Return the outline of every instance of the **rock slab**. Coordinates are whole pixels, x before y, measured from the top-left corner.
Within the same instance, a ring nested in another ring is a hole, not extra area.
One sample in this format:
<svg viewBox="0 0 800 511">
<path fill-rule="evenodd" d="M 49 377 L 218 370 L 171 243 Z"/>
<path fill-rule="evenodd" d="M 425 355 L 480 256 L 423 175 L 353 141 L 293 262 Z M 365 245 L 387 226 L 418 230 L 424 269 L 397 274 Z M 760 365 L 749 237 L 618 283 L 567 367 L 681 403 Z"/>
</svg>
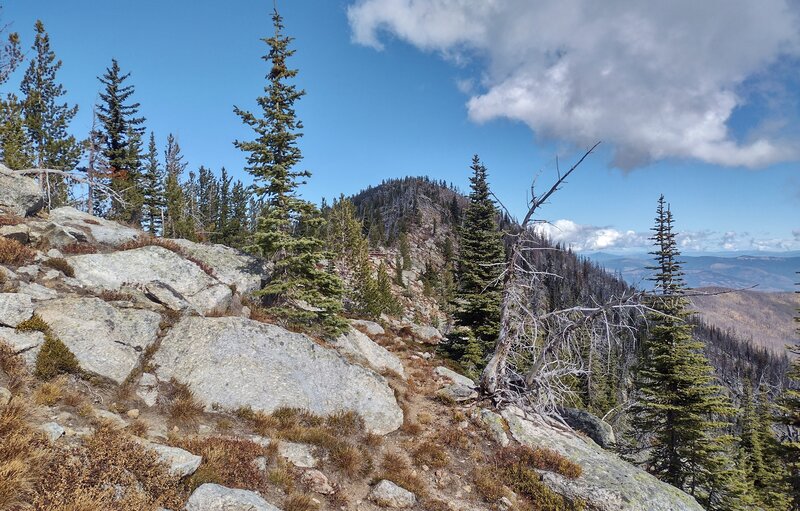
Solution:
<svg viewBox="0 0 800 511">
<path fill-rule="evenodd" d="M 33 313 L 33 307 L 31 301 L 31 297 L 27 295 L 18 293 L 0 293 L 0 326 L 16 327 L 20 323 L 30 318 Z"/>
<path fill-rule="evenodd" d="M 372 371 L 347 361 L 334 350 L 318 345 L 305 335 L 291 332 L 277 326 L 237 317 L 204 318 L 200 317 L 185 317 L 175 325 L 164 338 L 152 361 L 158 368 L 156 374 L 159 380 L 166 381 L 173 377 L 189 385 L 197 397 L 209 408 L 215 403 L 229 410 L 249 406 L 258 411 L 270 412 L 281 406 L 300 407 L 321 415 L 328 415 L 338 411 L 353 410 L 361 415 L 368 429 L 378 434 L 386 434 L 402 426 L 403 413 L 385 379 Z"/>
<path fill-rule="evenodd" d="M 118 308 L 98 298 L 64 298 L 45 302 L 36 309 L 36 313 L 49 324 L 54 334 L 63 341 L 76 357 L 82 369 L 107 378 L 121 384 L 138 363 L 140 353 L 156 340 L 161 319 L 159 313 L 143 310 Z"/>
<path fill-rule="evenodd" d="M 83 285 L 97 291 L 107 290 L 118 291 L 124 284 L 144 286 L 154 282 L 162 282 L 176 292 L 199 312 L 206 314 L 226 311 L 231 302 L 232 293 L 229 287 L 208 275 L 196 264 L 183 258 L 179 254 L 159 246 L 146 246 L 140 248 L 106 254 L 92 254 L 73 256 L 68 259 L 75 272 L 75 278 Z"/>
<path fill-rule="evenodd" d="M 613 453 L 605 451 L 592 441 L 587 441 L 570 431 L 563 429 L 557 429 L 536 418 L 524 418 L 521 410 L 511 407 L 502 412 L 514 439 L 526 446 L 552 449 L 580 465 L 584 473 L 576 479 L 569 479 L 551 472 L 543 472 L 543 481 L 555 491 L 570 498 L 580 498 L 587 502 L 590 508 L 602 511 L 700 511 L 704 510 L 693 497 L 674 487 L 657 479 L 643 470 L 626 462 Z"/>
<path fill-rule="evenodd" d="M 233 248 L 217 244 L 210 245 L 197 243 L 181 239 L 171 240 L 183 249 L 185 253 L 210 267 L 218 280 L 226 285 L 235 286 L 237 292 L 243 295 L 250 294 L 260 289 L 267 272 L 264 261 Z"/>
<path fill-rule="evenodd" d="M 40 210 L 44 206 L 44 202 L 40 187 L 36 181 L 10 169 L 4 165 L 0 164 L 0 211 L 20 216 L 29 216 L 34 214 Z"/>
</svg>

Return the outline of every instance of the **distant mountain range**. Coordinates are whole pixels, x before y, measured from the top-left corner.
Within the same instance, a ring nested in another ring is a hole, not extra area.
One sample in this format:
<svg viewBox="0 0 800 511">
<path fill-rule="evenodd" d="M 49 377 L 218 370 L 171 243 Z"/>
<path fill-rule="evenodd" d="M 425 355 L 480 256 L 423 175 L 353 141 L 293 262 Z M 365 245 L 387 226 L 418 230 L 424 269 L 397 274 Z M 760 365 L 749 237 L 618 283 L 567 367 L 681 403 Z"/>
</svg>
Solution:
<svg viewBox="0 0 800 511">
<path fill-rule="evenodd" d="M 738 253 L 734 256 L 718 254 L 686 255 L 681 256 L 687 286 L 694 288 L 718 287 L 731 288 L 748 288 L 754 286 L 756 291 L 773 292 L 785 292 L 797 290 L 796 284 L 800 279 L 796 272 L 800 270 L 800 251 L 780 253 Z M 611 272 L 620 274 L 628 283 L 640 288 L 648 289 L 651 284 L 648 279 L 653 273 L 646 268 L 654 263 L 651 255 L 643 254 L 613 254 L 598 252 L 584 255 L 596 262 Z"/>
</svg>

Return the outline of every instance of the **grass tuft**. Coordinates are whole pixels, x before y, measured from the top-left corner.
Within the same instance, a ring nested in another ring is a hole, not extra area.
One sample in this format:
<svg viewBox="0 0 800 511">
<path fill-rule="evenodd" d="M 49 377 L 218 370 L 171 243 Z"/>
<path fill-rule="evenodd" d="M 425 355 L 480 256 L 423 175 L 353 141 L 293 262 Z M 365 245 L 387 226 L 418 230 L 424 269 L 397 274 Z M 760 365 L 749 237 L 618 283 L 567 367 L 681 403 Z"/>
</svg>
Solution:
<svg viewBox="0 0 800 511">
<path fill-rule="evenodd" d="M 50 258 L 43 262 L 43 265 L 57 270 L 64 274 L 67 277 L 74 277 L 75 273 L 73 268 L 66 259 L 62 258 Z"/>
<path fill-rule="evenodd" d="M 42 380 L 49 380 L 60 374 L 81 374 L 81 369 L 76 357 L 62 341 L 49 333 L 46 333 L 44 342 L 41 347 L 36 359 L 35 370 L 35 375 Z"/>
<path fill-rule="evenodd" d="M 302 494 L 292 494 L 284 500 L 282 509 L 285 511 L 316 511 L 319 507 L 310 496 Z"/>
<path fill-rule="evenodd" d="M 168 422 L 171 426 L 177 426 L 191 428 L 196 428 L 199 420 L 204 411 L 204 407 L 196 398 L 188 385 L 179 382 L 173 378 L 170 382 L 171 391 L 168 395 L 168 404 L 167 408 Z"/>
<path fill-rule="evenodd" d="M 0 237 L 0 264 L 6 265 L 19 266 L 26 264 L 34 260 L 35 252 L 26 247 L 17 241 L 9 238 Z"/>
</svg>

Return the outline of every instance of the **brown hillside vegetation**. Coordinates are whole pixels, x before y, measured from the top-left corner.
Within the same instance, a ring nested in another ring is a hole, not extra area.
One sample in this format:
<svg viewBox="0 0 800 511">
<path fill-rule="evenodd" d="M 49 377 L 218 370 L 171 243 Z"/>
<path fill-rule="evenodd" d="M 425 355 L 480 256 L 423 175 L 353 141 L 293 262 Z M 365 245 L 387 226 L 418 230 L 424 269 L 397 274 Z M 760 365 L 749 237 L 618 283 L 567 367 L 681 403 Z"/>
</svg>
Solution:
<svg viewBox="0 0 800 511">
<path fill-rule="evenodd" d="M 747 290 L 713 295 L 692 297 L 692 304 L 704 321 L 724 330 L 729 330 L 737 337 L 780 354 L 784 353 L 788 343 L 800 343 L 793 318 L 800 303 L 800 295 L 788 292 L 763 292 Z M 702 288 L 697 291 L 715 293 L 726 290 L 723 288 Z"/>
</svg>

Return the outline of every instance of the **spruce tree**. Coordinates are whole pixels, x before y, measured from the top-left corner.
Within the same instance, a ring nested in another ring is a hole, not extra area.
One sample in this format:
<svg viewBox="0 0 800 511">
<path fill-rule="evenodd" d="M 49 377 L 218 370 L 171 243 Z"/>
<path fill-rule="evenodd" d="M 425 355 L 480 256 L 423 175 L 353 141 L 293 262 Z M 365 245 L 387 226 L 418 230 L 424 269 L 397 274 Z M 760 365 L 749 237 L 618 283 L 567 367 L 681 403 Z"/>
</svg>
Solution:
<svg viewBox="0 0 800 511">
<path fill-rule="evenodd" d="M 250 233 L 249 206 L 250 197 L 241 181 L 237 181 L 232 187 L 231 196 L 230 217 L 226 224 L 224 243 L 229 246 L 237 248 L 243 248 Z"/>
<path fill-rule="evenodd" d="M 487 178 L 487 170 L 476 154 L 472 161 L 471 191 L 469 197 L 470 202 L 463 215 L 463 224 L 459 230 L 460 238 L 460 251 L 457 263 L 457 287 L 454 300 L 455 306 L 454 314 L 457 325 L 472 330 L 472 336 L 461 335 L 460 339 L 467 339 L 478 343 L 478 347 L 465 347 L 464 352 L 480 353 L 480 360 L 485 359 L 493 350 L 499 331 L 502 281 L 500 277 L 505 259 L 504 246 L 496 224 L 498 212 L 491 198 Z M 476 369 L 484 367 L 482 361 Z"/>
<path fill-rule="evenodd" d="M 693 495 L 708 509 L 739 509 L 742 505 L 736 494 L 743 490 L 735 487 L 736 475 L 726 459 L 726 437 L 722 435 L 722 428 L 728 425 L 717 418 L 732 414 L 733 410 L 718 386 L 713 383 L 713 369 L 703 352 L 704 344 L 693 338 L 684 283 L 671 213 L 662 195 L 659 200 L 653 238 L 656 265 L 650 268 L 655 271 L 653 293 L 647 304 L 654 312 L 648 318 L 648 332 L 644 342 L 644 351 L 637 374 L 636 383 L 639 399 L 633 410 L 633 430 L 646 433 L 643 448 L 646 469 L 661 479 Z"/>
<path fill-rule="evenodd" d="M 58 102 L 66 93 L 63 86 L 56 81 L 56 75 L 62 64 L 56 57 L 50 46 L 50 40 L 41 21 L 37 20 L 35 27 L 36 34 L 33 46 L 34 52 L 21 83 L 23 127 L 31 146 L 34 165 L 40 168 L 50 168 L 60 170 L 73 170 L 78 163 L 82 150 L 82 144 L 67 132 L 70 123 L 77 113 L 78 107 Z M 65 204 L 68 197 L 68 185 L 61 176 L 50 176 L 42 174 L 40 183 L 52 207 Z"/>
<path fill-rule="evenodd" d="M 151 130 L 148 146 L 148 150 L 141 179 L 143 198 L 143 227 L 152 235 L 162 234 L 162 224 L 166 202 L 164 186 L 165 186 L 165 173 L 158 160 L 158 152 L 154 134 Z"/>
<path fill-rule="evenodd" d="M 104 179 L 116 193 L 123 197 L 133 189 L 140 188 L 138 169 L 133 168 L 135 164 L 131 159 L 131 152 L 128 148 L 132 137 L 143 134 L 144 130 L 141 126 L 145 119 L 137 116 L 141 104 L 128 102 L 135 91 L 134 85 L 124 85 L 131 73 L 123 74 L 116 59 L 112 59 L 112 63 L 103 76 L 98 78 L 104 89 L 100 93 L 100 103 L 96 106 L 97 116 L 102 127 L 99 131 L 103 141 L 103 156 L 107 163 L 108 172 Z M 108 215 L 112 218 L 132 223 L 136 221 L 139 210 L 136 204 L 123 204 L 116 201 L 111 202 Z"/>
<path fill-rule="evenodd" d="M 20 170 L 34 167 L 33 149 L 24 128 L 24 121 L 23 106 L 15 94 L 9 94 L 5 100 L 0 101 L 0 160 L 8 167 L 15 170 Z"/>
<path fill-rule="evenodd" d="M 221 174 L 218 183 L 218 194 L 216 199 L 218 204 L 217 213 L 215 219 L 214 233 L 212 234 L 211 239 L 214 243 L 230 244 L 230 239 L 233 235 L 230 231 L 232 203 L 231 188 L 230 188 L 232 180 L 229 176 L 225 167 L 222 167 Z"/>
<path fill-rule="evenodd" d="M 320 265 L 324 257 L 322 241 L 315 235 L 323 221 L 313 205 L 298 196 L 297 189 L 311 174 L 305 170 L 297 170 L 303 156 L 297 142 L 301 136 L 302 122 L 297 119 L 294 104 L 305 94 L 292 83 L 298 71 L 287 66 L 287 61 L 295 52 L 289 47 L 292 38 L 283 35 L 283 21 L 276 9 L 272 16 L 275 34 L 264 40 L 270 51 L 264 58 L 271 66 L 264 92 L 257 100 L 261 110 L 260 115 L 235 107 L 234 111 L 255 133 L 255 139 L 250 141 L 236 141 L 235 146 L 247 153 L 247 169 L 254 178 L 253 189 L 259 205 L 259 214 L 253 238 L 253 249 L 274 262 L 274 269 L 270 280 L 260 294 L 266 303 L 273 307 L 271 311 L 289 323 L 306 326 L 319 326 L 324 333 L 334 336 L 344 330 L 346 323 L 339 317 L 342 307 L 342 286 L 339 278 Z"/>
<path fill-rule="evenodd" d="M 187 202 L 180 179 L 188 164 L 183 159 L 179 144 L 170 132 L 167 139 L 167 145 L 165 151 L 165 216 L 164 235 L 168 237 L 192 239 L 194 235 L 192 224 L 187 212 Z"/>
</svg>

